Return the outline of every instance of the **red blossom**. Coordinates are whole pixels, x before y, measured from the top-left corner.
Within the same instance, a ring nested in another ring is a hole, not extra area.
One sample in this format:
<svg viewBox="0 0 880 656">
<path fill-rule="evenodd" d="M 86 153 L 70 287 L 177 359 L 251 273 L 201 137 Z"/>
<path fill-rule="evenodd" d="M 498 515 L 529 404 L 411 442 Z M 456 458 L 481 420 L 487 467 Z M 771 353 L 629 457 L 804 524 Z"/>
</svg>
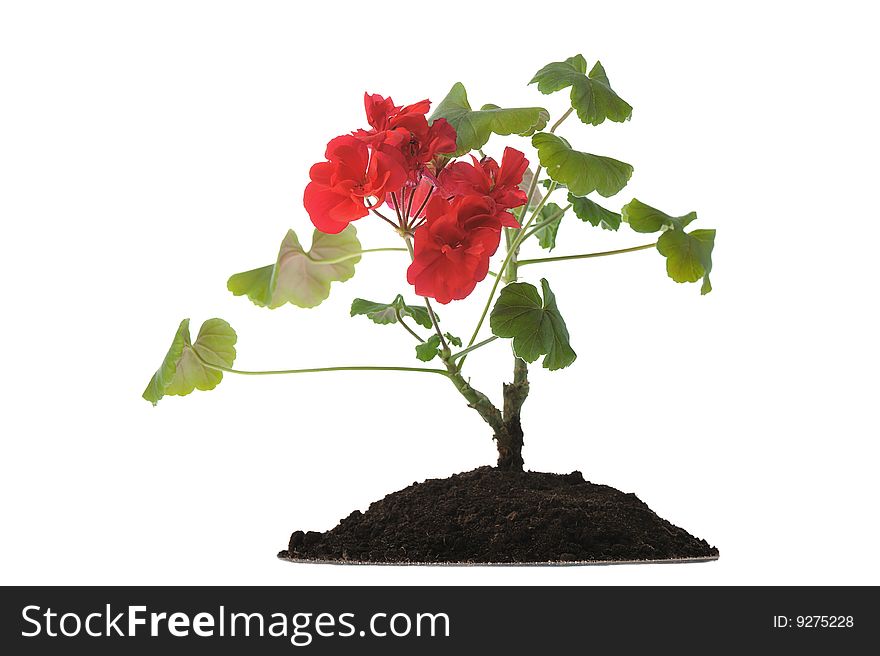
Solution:
<svg viewBox="0 0 880 656">
<path fill-rule="evenodd" d="M 310 171 L 311 182 L 307 186 L 304 193 L 304 205 L 313 223 L 318 230 L 331 234 L 339 233 L 351 222 L 367 215 L 369 211 L 367 199 L 373 197 L 384 200 L 386 193 L 399 189 L 407 179 L 407 173 L 399 153 L 371 150 L 361 140 L 349 135 L 344 135 L 329 141 L 325 155 L 328 161 L 315 164 Z"/>
<path fill-rule="evenodd" d="M 435 299 L 442 304 L 466 298 L 488 274 L 490 257 L 494 254 L 500 243 L 501 225 L 494 213 L 494 205 L 487 197 L 473 194 L 456 198 L 450 201 L 438 196 L 432 196 L 426 207 L 426 222 L 416 229 L 414 237 L 414 259 L 407 272 L 407 281 L 414 286 L 417 294 Z"/>
<path fill-rule="evenodd" d="M 424 167 L 438 154 L 453 152 L 456 147 L 456 131 L 445 119 L 438 119 L 429 124 L 426 114 L 430 107 L 430 101 L 425 100 L 403 107 L 394 105 L 392 99 L 376 94 L 365 93 L 365 110 L 371 130 L 356 130 L 352 134 L 375 149 L 388 153 L 400 153 L 408 170 L 410 184 L 416 184 Z"/>
<path fill-rule="evenodd" d="M 430 108 L 430 101 L 426 99 L 404 107 L 395 106 L 391 98 L 385 98 L 378 94 L 364 93 L 364 104 L 368 123 L 372 127 L 371 131 L 358 130 L 356 135 L 367 137 L 380 134 L 385 131 L 403 127 L 412 130 L 412 126 L 419 122 L 418 116 L 424 117 Z"/>
<path fill-rule="evenodd" d="M 441 173 L 439 179 L 445 193 L 454 196 L 469 194 L 480 194 L 491 200 L 495 208 L 495 213 L 504 227 L 520 227 L 514 216 L 508 210 L 521 206 L 527 201 L 527 195 L 519 186 L 528 163 L 523 153 L 507 146 L 504 151 L 501 165 L 489 157 L 478 160 L 472 156 L 473 164 L 465 162 L 456 162 L 448 165 Z"/>
</svg>

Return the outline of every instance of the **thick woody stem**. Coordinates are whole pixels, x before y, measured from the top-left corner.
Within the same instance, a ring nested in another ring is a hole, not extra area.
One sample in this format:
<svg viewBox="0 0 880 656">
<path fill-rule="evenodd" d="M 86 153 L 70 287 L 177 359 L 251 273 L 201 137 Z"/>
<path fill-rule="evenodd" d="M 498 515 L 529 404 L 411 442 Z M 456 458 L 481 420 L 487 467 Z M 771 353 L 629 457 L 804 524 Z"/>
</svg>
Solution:
<svg viewBox="0 0 880 656">
<path fill-rule="evenodd" d="M 474 388 L 461 374 L 455 365 L 448 359 L 444 361 L 449 373 L 448 377 L 468 402 L 469 407 L 477 411 L 484 420 L 492 428 L 498 452 L 498 468 L 505 471 L 522 471 L 524 464 L 522 453 L 524 438 L 521 422 L 521 409 L 529 393 L 529 389 L 527 364 L 521 358 L 515 358 L 513 383 L 503 385 L 504 398 L 503 411 L 499 410 L 485 394 Z"/>
<path fill-rule="evenodd" d="M 504 398 L 503 413 L 504 429 L 497 440 L 498 458 L 498 467 L 503 470 L 522 471 L 524 464 L 522 453 L 524 441 L 524 434 L 521 423 L 521 409 L 529 393 L 528 371 L 527 364 L 520 358 L 514 357 L 514 379 L 512 383 L 503 385 Z"/>
<path fill-rule="evenodd" d="M 446 366 L 449 373 L 448 377 L 468 402 L 469 406 L 478 412 L 483 419 L 488 423 L 497 437 L 499 433 L 503 433 L 505 429 L 503 415 L 486 395 L 472 387 L 468 381 L 463 377 L 454 364 L 447 361 Z"/>
</svg>

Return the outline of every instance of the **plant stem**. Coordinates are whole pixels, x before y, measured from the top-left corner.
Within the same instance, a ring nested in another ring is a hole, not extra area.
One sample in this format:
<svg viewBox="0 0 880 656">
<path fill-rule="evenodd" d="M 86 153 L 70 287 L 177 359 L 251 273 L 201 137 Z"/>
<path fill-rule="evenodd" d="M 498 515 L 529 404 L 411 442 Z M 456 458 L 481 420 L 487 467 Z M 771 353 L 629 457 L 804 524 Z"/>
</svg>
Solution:
<svg viewBox="0 0 880 656">
<path fill-rule="evenodd" d="M 397 215 L 399 224 L 397 227 L 399 228 L 403 228 L 405 224 L 402 217 L 402 213 L 398 201 L 397 196 L 395 192 L 391 192 L 391 195 L 395 211 Z"/>
<path fill-rule="evenodd" d="M 302 373 L 315 373 L 341 371 L 396 371 L 430 373 L 438 374 L 449 377 L 448 371 L 437 369 L 413 367 L 385 366 L 341 366 L 283 370 L 251 371 L 239 370 L 207 362 L 194 348 L 192 351 L 205 367 L 227 373 L 252 376 L 297 374 Z"/>
<path fill-rule="evenodd" d="M 440 357 L 446 368 L 446 375 L 463 397 L 467 400 L 469 407 L 473 408 L 491 427 L 497 443 L 506 443 L 508 433 L 502 412 L 497 408 L 485 394 L 473 388 L 467 379 L 460 374 L 461 362 L 457 366 L 454 360 L 459 357 L 464 358 L 469 351 L 474 350 L 496 339 L 494 336 L 477 345 L 472 344 L 462 351 L 454 356 L 450 355 L 450 350 L 429 300 L 425 297 L 425 306 L 442 345 Z M 404 239 L 411 258 L 414 258 L 414 251 L 410 235 L 404 235 Z"/>
<path fill-rule="evenodd" d="M 467 401 L 469 406 L 476 410 L 480 415 L 491 427 L 496 437 L 504 433 L 504 423 L 502 414 L 486 395 L 472 387 L 452 362 L 447 359 L 443 361 L 447 365 L 448 376 L 458 390 Z"/>
<path fill-rule="evenodd" d="M 424 343 L 425 340 L 421 337 L 413 330 L 407 325 L 402 317 L 399 309 L 395 307 L 395 313 L 398 323 L 408 332 L 421 343 Z"/>
<path fill-rule="evenodd" d="M 516 255 L 517 250 L 522 242 L 525 234 L 550 195 L 555 188 L 554 182 L 542 200 L 536 207 L 527 221 L 520 230 L 512 245 L 509 249 L 500 269 L 502 273 L 506 270 L 509 263 Z M 489 311 L 496 292 L 500 283 L 504 276 L 499 275 L 495 280 L 486 303 L 476 327 L 468 343 L 468 347 L 472 346 L 475 342 L 481 328 Z M 533 193 L 536 186 L 540 173 L 540 168 L 539 166 L 533 179 L 530 191 Z M 464 360 L 459 363 L 459 367 L 463 366 Z M 527 209 L 529 202 L 527 199 L 525 206 Z"/>
<path fill-rule="evenodd" d="M 516 248 L 514 245 L 517 239 L 510 230 L 505 231 L 506 241 L 507 258 L 501 268 L 500 272 L 505 278 L 506 282 L 513 282 L 517 280 L 516 265 Z M 530 184 L 527 194 L 527 198 L 518 218 L 522 226 L 521 230 L 524 230 L 526 226 L 522 224 L 522 220 L 526 215 L 536 192 L 542 167 L 538 166 Z M 549 190 L 535 210 L 532 216 L 533 219 L 537 211 L 538 213 L 550 192 Z"/>
<path fill-rule="evenodd" d="M 439 322 L 427 297 L 424 297 L 425 305 L 438 336 L 440 340 L 443 352 L 448 354 L 450 350 L 446 340 L 439 325 Z"/>
<path fill-rule="evenodd" d="M 407 206 L 405 216 L 406 221 L 408 222 L 412 215 L 411 213 L 417 187 L 414 187 L 411 192 Z"/>
<path fill-rule="evenodd" d="M 317 259 L 310 257 L 307 253 L 306 255 L 311 261 L 320 264 L 335 264 L 359 257 L 363 254 L 375 252 L 405 252 L 406 248 L 390 247 L 384 247 L 382 248 L 365 249 L 355 253 L 329 259 Z"/>
<path fill-rule="evenodd" d="M 392 221 L 386 217 L 382 214 L 375 210 L 371 210 L 373 213 L 393 227 L 396 231 L 399 227 Z"/>
<path fill-rule="evenodd" d="M 505 227 L 503 229 L 505 240 L 505 250 L 509 251 L 513 243 L 514 239 L 512 232 L 512 228 Z M 511 275 L 511 271 L 504 271 L 502 268 L 502 273 L 505 277 L 505 280 L 508 280 L 510 275 Z M 512 266 L 508 268 L 512 269 L 516 267 Z"/>
<path fill-rule="evenodd" d="M 526 362 L 514 354 L 514 379 L 512 383 L 503 385 L 503 395 L 504 399 L 503 408 L 504 431 L 496 442 L 498 453 L 498 468 L 504 470 L 522 471 L 524 463 L 522 456 L 522 450 L 524 442 L 524 435 L 521 422 L 521 409 L 529 393 L 528 368 Z"/>
<path fill-rule="evenodd" d="M 455 356 L 450 355 L 449 348 L 429 300 L 425 296 L 425 305 L 443 347 L 440 357 L 446 368 L 446 374 L 459 392 L 468 402 L 469 407 L 475 409 L 486 422 L 490 425 L 497 440 L 505 434 L 505 427 L 501 411 L 497 408 L 485 394 L 472 387 L 467 379 L 460 374 L 460 363 L 457 367 L 453 361 L 456 357 L 465 355 L 467 351 L 476 349 L 483 344 L 466 349 Z M 404 238 L 411 257 L 415 257 L 411 239 L 407 234 Z M 494 337 L 483 343 L 493 341 Z"/>
<path fill-rule="evenodd" d="M 530 259 L 520 260 L 519 263 L 520 266 L 558 261 L 584 259 L 634 252 L 649 249 L 655 247 L 657 243 L 652 243 L 639 246 L 609 251 L 583 254 Z"/>
<path fill-rule="evenodd" d="M 570 116 L 574 109 L 575 108 L 571 107 L 563 114 L 559 120 L 554 123 L 549 132 L 551 133 L 555 133 L 556 129 Z"/>
<path fill-rule="evenodd" d="M 555 222 L 559 221 L 562 217 L 572 206 L 571 203 L 564 208 L 562 208 L 551 218 L 533 226 L 523 238 L 524 241 L 545 227 Z M 518 260 L 518 265 L 522 262 Z"/>
<path fill-rule="evenodd" d="M 514 244 L 517 248 L 525 239 L 528 234 L 525 229 L 536 219 L 545 205 L 551 194 L 557 188 L 557 183 L 553 182 L 550 186 L 547 192 L 533 210 L 528 222 L 515 237 Z M 516 253 L 514 250 L 514 258 L 516 258 Z"/>
<path fill-rule="evenodd" d="M 418 217 L 425 208 L 433 193 L 436 188 L 432 186 L 428 191 L 425 198 L 413 216 L 411 213 L 412 222 L 414 226 Z"/>
<path fill-rule="evenodd" d="M 478 349 L 498 339 L 498 337 L 493 335 L 485 340 L 473 345 L 466 348 L 461 351 L 450 356 L 448 360 L 453 361 L 466 354 L 470 352 Z"/>
</svg>

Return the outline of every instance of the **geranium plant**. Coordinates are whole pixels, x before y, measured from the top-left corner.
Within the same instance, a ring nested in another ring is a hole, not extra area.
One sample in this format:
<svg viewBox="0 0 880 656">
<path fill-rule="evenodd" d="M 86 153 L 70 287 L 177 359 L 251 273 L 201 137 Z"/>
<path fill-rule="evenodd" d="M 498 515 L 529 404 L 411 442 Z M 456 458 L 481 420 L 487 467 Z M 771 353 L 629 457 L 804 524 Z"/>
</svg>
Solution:
<svg viewBox="0 0 880 656">
<path fill-rule="evenodd" d="M 375 365 L 343 366 L 259 372 L 234 370 L 236 334 L 228 323 L 217 318 L 206 321 L 193 342 L 188 319 L 181 322 L 168 353 L 142 396 L 154 404 L 165 396 L 215 388 L 225 373 L 293 374 L 326 371 L 396 371 L 444 376 L 491 428 L 498 452 L 498 469 L 523 470 L 521 412 L 529 392 L 528 366 L 540 360 L 543 367 L 554 371 L 571 365 L 577 358 L 562 311 L 547 279 L 521 281 L 521 269 L 538 270 L 557 261 L 602 257 L 655 248 L 664 259 L 668 276 L 678 283 L 702 281 L 701 293 L 709 293 L 715 230 L 689 228 L 697 214 L 670 215 L 634 198 L 615 212 L 592 197 L 614 197 L 627 185 L 634 167 L 616 159 L 577 150 L 559 131 L 570 115 L 589 125 L 630 120 L 632 107 L 614 91 L 600 62 L 590 68 L 582 55 L 546 65 L 530 80 L 543 95 L 567 90 L 572 106 L 554 121 L 543 107 L 503 108 L 489 103 L 474 110 L 463 85 L 457 82 L 429 116 L 429 100 L 401 106 L 380 95 L 365 94 L 366 125 L 328 141 L 324 160 L 311 167 L 303 204 L 315 228 L 308 251 L 291 229 L 283 239 L 275 263 L 231 276 L 227 289 L 265 309 L 291 305 L 312 309 L 328 297 L 332 283 L 350 280 L 362 256 L 382 251 L 408 251 L 411 260 L 400 269 L 400 292 L 394 299 L 353 299 L 350 314 L 382 325 L 397 326 L 407 352 L 420 366 Z M 521 257 L 528 248 L 554 249 L 560 222 L 570 215 L 596 228 L 658 234 L 655 241 L 613 251 Z M 510 340 L 513 356 L 513 379 L 503 385 L 500 405 L 470 384 L 464 372 L 467 356 L 497 340 Z M 465 333 L 444 324 L 433 307 L 476 297 L 475 325 Z M 400 245 L 363 248 L 353 224 L 360 220 L 383 221 Z M 492 134 L 521 136 L 523 145 L 485 154 Z"/>
</svg>

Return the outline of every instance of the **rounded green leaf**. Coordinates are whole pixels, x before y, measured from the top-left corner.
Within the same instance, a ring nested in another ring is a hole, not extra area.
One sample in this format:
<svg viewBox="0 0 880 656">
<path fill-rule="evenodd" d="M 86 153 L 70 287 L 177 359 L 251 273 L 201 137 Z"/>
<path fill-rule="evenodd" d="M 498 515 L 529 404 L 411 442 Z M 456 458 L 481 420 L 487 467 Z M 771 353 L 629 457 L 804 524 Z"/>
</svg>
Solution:
<svg viewBox="0 0 880 656">
<path fill-rule="evenodd" d="M 433 334 L 426 340 L 415 347 L 416 357 L 423 362 L 429 362 L 439 355 L 441 343 L 440 336 L 436 334 Z"/>
<path fill-rule="evenodd" d="M 511 283 L 502 290 L 490 316 L 490 326 L 494 335 L 504 338 L 512 338 L 514 353 L 530 364 L 544 354 L 543 366 L 551 370 L 561 369 L 573 363 L 577 356 L 570 344 L 568 330 L 557 306 L 555 297 L 546 279 L 541 279 L 543 301 L 537 289 L 529 283 Z"/>
<path fill-rule="evenodd" d="M 622 122 L 631 118 L 633 108 L 617 95 L 611 87 L 606 72 L 598 60 L 591 71 L 587 74 L 587 63 L 581 54 L 563 61 L 549 64 L 537 72 L 529 84 L 536 83 L 542 93 L 547 94 L 571 87 L 570 99 L 572 105 L 581 121 L 587 124 L 599 125 L 607 119 L 616 122 Z"/>
<path fill-rule="evenodd" d="M 236 296 L 246 295 L 256 305 L 273 309 L 288 303 L 304 308 L 315 307 L 328 298 L 332 282 L 344 282 L 355 274 L 355 264 L 360 261 L 362 249 L 354 225 L 350 225 L 338 234 L 327 234 L 314 230 L 311 249 L 307 252 L 302 248 L 294 231 L 290 229 L 282 242 L 275 264 L 233 275 L 228 279 L 227 288 Z"/>
<path fill-rule="evenodd" d="M 576 196 L 585 196 L 595 191 L 604 197 L 613 196 L 623 188 L 632 176 L 633 170 L 632 165 L 607 157 L 599 156 L 575 150 L 563 139 L 551 133 L 537 133 L 532 138 L 532 144 L 537 149 L 541 165 L 547 169 L 547 173 L 554 181 L 566 185 L 571 193 Z"/>
<path fill-rule="evenodd" d="M 629 224 L 634 231 L 641 233 L 653 233 L 661 230 L 678 228 L 682 229 L 698 218 L 696 212 L 691 212 L 682 216 L 676 217 L 669 215 L 634 198 L 630 203 L 624 206 L 621 211 L 621 219 Z"/>
<path fill-rule="evenodd" d="M 195 342 L 191 342 L 189 319 L 185 319 L 181 322 L 163 362 L 152 378 L 143 394 L 143 398 L 149 401 L 155 406 L 164 396 L 171 395 L 185 396 L 196 390 L 212 390 L 222 381 L 222 372 L 206 366 L 204 362 L 230 368 L 236 356 L 235 344 L 238 336 L 228 323 L 222 319 L 214 318 L 204 322 Z"/>
<path fill-rule="evenodd" d="M 485 105 L 479 110 L 472 110 L 463 84 L 457 81 L 445 98 L 437 105 L 431 119 L 445 118 L 457 131 L 457 149 L 451 156 L 459 156 L 470 151 L 482 148 L 488 141 L 492 134 L 530 136 L 547 125 L 549 114 L 546 109 L 538 107 L 516 108 L 501 108 L 495 105 Z"/>
<path fill-rule="evenodd" d="M 712 268 L 712 253 L 716 233 L 715 229 L 701 229 L 686 233 L 680 229 L 673 229 L 663 233 L 657 241 L 657 250 L 666 257 L 666 265 L 668 276 L 678 283 L 691 282 L 696 282 L 702 278 L 701 294 L 705 295 L 712 290 L 709 274 Z"/>
</svg>

